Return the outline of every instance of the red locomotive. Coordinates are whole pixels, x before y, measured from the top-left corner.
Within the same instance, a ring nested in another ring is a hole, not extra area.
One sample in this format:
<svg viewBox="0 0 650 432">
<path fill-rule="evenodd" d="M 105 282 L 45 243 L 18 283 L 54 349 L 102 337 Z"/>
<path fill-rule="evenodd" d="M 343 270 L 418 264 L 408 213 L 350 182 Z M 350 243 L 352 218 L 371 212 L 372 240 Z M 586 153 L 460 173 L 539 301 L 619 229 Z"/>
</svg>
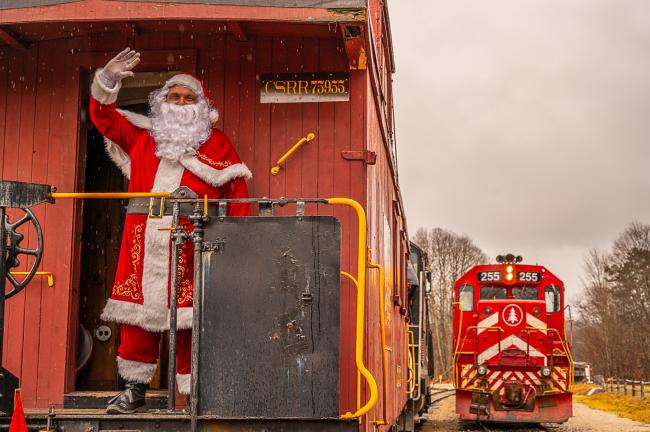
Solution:
<svg viewBox="0 0 650 432">
<path fill-rule="evenodd" d="M 522 257 L 510 254 L 497 257 L 497 264 L 476 265 L 455 282 L 453 310 L 453 376 L 456 393 L 456 410 L 462 420 L 476 420 L 502 422 L 566 422 L 572 415 L 572 393 L 573 365 L 569 343 L 566 338 L 564 311 L 564 283 L 543 266 L 521 264 Z"/>
</svg>

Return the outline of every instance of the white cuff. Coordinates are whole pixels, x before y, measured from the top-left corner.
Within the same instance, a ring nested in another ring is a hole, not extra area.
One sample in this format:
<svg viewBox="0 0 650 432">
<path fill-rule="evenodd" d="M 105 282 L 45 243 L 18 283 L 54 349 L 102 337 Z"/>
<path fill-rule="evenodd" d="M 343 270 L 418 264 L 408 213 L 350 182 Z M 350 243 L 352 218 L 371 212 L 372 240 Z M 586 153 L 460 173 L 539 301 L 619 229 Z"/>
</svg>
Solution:
<svg viewBox="0 0 650 432">
<path fill-rule="evenodd" d="M 115 86 L 112 88 L 107 87 L 102 81 L 98 74 L 102 73 L 103 69 L 101 68 L 95 72 L 95 75 L 93 81 L 91 85 L 91 93 L 92 97 L 100 103 L 106 105 L 108 105 L 116 102 L 118 94 L 122 84 L 121 81 L 116 82 Z"/>
<path fill-rule="evenodd" d="M 124 359 L 118 356 L 116 356 L 119 375 L 127 381 L 133 381 L 146 384 L 150 383 L 157 368 L 157 364 L 152 364 L 131 360 Z"/>
<path fill-rule="evenodd" d="M 191 374 L 177 374 L 176 377 L 176 381 L 178 386 L 178 390 L 180 394 L 188 395 L 190 394 L 191 380 Z"/>
</svg>

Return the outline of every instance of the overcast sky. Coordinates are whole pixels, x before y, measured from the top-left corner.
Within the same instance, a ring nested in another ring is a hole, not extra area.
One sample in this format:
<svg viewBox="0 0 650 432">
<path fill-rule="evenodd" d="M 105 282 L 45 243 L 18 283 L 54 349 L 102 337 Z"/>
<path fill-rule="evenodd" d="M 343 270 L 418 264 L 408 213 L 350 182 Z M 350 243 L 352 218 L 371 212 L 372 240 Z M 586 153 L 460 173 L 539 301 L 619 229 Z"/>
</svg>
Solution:
<svg viewBox="0 0 650 432">
<path fill-rule="evenodd" d="M 400 182 L 411 236 L 420 227 L 443 227 L 471 237 L 491 258 L 500 253 L 512 252 L 523 255 L 526 262 L 543 264 L 565 281 L 571 297 L 579 291 L 584 253 L 591 247 L 607 248 L 630 221 L 650 222 L 650 0 L 390 0 L 389 5 L 397 72 L 394 78 Z"/>
</svg>

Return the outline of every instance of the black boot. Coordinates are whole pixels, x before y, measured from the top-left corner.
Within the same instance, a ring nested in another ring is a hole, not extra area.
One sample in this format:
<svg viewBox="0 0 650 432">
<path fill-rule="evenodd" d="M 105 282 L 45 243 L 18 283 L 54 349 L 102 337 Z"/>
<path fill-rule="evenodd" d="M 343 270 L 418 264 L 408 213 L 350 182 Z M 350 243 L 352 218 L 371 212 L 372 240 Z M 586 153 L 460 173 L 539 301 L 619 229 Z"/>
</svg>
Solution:
<svg viewBox="0 0 650 432">
<path fill-rule="evenodd" d="M 125 389 L 109 401 L 106 410 L 107 414 L 123 414 L 134 413 L 140 408 L 145 406 L 145 395 L 147 384 L 130 381 L 125 382 Z"/>
</svg>

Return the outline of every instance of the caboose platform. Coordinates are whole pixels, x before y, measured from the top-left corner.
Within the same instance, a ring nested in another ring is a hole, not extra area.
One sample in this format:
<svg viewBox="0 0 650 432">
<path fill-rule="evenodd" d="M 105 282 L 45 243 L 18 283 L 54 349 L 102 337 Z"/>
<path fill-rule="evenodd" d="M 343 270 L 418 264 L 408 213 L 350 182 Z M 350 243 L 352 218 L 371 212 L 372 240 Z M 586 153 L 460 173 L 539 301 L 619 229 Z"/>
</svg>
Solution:
<svg viewBox="0 0 650 432">
<path fill-rule="evenodd" d="M 29 429 L 74 432 L 120 432 L 177 431 L 190 430 L 191 416 L 184 411 L 170 412 L 163 410 L 150 410 L 139 413 L 124 415 L 107 415 L 104 409 L 73 409 L 65 408 L 56 410 L 52 413 L 46 409 L 35 409 L 25 410 L 25 415 Z M 197 416 L 198 431 L 215 431 L 254 432 L 258 431 L 279 432 L 299 431 L 316 432 L 358 432 L 359 423 L 355 420 L 345 420 L 338 418 L 303 419 L 291 418 L 222 418 L 214 416 Z M 48 430 L 48 417 L 50 422 Z"/>
</svg>

